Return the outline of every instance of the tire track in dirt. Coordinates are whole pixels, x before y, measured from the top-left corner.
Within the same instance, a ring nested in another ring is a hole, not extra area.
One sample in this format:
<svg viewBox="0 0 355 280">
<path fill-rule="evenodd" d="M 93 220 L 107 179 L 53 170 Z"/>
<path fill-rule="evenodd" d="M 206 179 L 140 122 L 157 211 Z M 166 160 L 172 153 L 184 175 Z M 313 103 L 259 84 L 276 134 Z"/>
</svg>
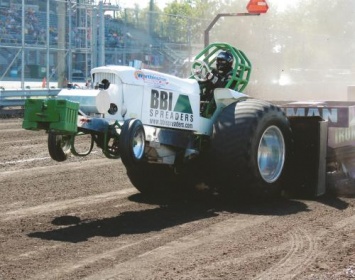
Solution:
<svg viewBox="0 0 355 280">
<path fill-rule="evenodd" d="M 70 208 L 74 208 L 96 204 L 107 202 L 111 200 L 116 200 L 137 192 L 134 188 L 130 188 L 112 192 L 89 196 L 61 201 L 52 202 L 32 207 L 24 208 L 3 213 L 0 214 L 0 221 L 5 222 L 9 220 L 20 219 L 30 216 L 45 214 L 52 212 L 65 210 Z"/>
<path fill-rule="evenodd" d="M 57 279 L 69 279 L 76 271 L 105 260 L 111 260 L 116 258 L 117 256 L 122 255 L 131 250 L 133 251 L 137 250 L 136 248 L 142 247 L 144 243 L 156 242 L 168 237 L 172 235 L 177 229 L 169 229 L 162 233 L 156 234 L 151 237 L 145 238 L 138 241 L 123 245 L 116 244 L 113 242 L 111 247 L 115 248 L 104 252 L 99 253 L 99 252 L 78 260 L 74 264 L 71 260 L 57 267 L 53 268 L 49 271 L 34 275 L 34 276 L 28 279 L 38 280 Z M 98 279 L 104 279 L 103 277 Z"/>
<path fill-rule="evenodd" d="M 115 267 L 103 270 L 96 274 L 90 276 L 84 279 L 91 280 L 116 279 L 149 279 L 151 275 L 156 274 L 157 266 L 160 262 L 172 259 L 180 253 L 189 251 L 195 248 L 211 242 L 223 241 L 225 237 L 238 231 L 239 231 L 262 224 L 274 218 L 273 216 L 258 216 L 251 219 L 243 215 L 233 218 L 228 218 L 222 221 L 172 241 L 137 256 L 136 256 L 134 260 L 131 259 L 114 266 Z M 174 231 L 174 229 L 169 229 L 169 231 Z M 220 231 L 222 227 L 224 231 Z M 138 274 L 140 278 L 136 278 Z"/>
<path fill-rule="evenodd" d="M 22 145 L 17 147 L 20 148 L 21 148 L 23 143 L 27 143 L 43 141 L 43 140 L 46 141 L 47 139 L 43 136 L 39 135 L 41 136 L 32 137 L 29 139 L 18 139 L 16 140 L 14 139 L 6 141 L 2 140 L 1 143 L 3 145 L 12 145 L 17 144 Z"/>
<path fill-rule="evenodd" d="M 7 165 L 11 165 L 23 163 L 38 161 L 41 161 L 46 160 L 51 158 L 49 157 L 42 157 L 38 158 L 34 158 L 18 160 L 10 161 L 0 162 L 0 165 L 4 165 L 3 166 Z"/>
<path fill-rule="evenodd" d="M 8 121 L 11 119 L 7 119 L 5 120 L 0 118 L 0 132 L 10 129 L 18 129 L 22 128 L 22 119 L 21 122 L 17 120 L 13 121 Z"/>
<path fill-rule="evenodd" d="M 256 280 L 267 279 L 292 279 L 306 270 L 309 266 L 313 264 L 316 259 L 320 254 L 325 253 L 326 249 L 331 248 L 337 240 L 330 236 L 334 233 L 345 228 L 355 228 L 355 215 L 354 215 L 336 222 L 330 229 L 322 229 L 312 234 L 309 233 L 305 230 L 299 228 L 290 233 L 291 236 L 288 247 L 289 247 L 287 255 L 284 258 L 269 269 L 254 279 Z M 325 239 L 327 240 L 326 245 L 322 249 L 318 244 L 320 241 Z"/>
<path fill-rule="evenodd" d="M 319 248 L 318 241 L 330 234 L 337 231 L 341 228 L 347 226 L 355 227 L 355 215 L 336 223 L 333 228 L 319 230 L 316 234 L 312 234 L 299 227 L 288 233 L 288 240 L 274 247 L 246 254 L 240 257 L 228 260 L 216 261 L 179 274 L 179 279 L 191 279 L 200 273 L 214 270 L 233 265 L 237 265 L 254 258 L 263 257 L 277 253 L 286 252 L 284 257 L 274 264 L 268 269 L 252 279 L 292 279 L 306 270 L 309 266 L 313 264 L 317 257 L 325 248 Z M 101 271 L 86 278 L 87 280 L 116 279 L 149 279 L 149 275 L 156 275 L 158 268 L 156 264 L 163 263 L 170 259 L 179 258 L 179 253 L 183 252 L 187 252 L 201 245 L 211 242 L 217 242 L 230 234 L 248 227 L 252 227 L 268 221 L 273 217 L 253 217 L 253 223 L 248 222 L 245 225 L 240 218 L 232 218 L 214 225 L 161 246 L 155 249 L 142 254 L 136 257 L 134 261 L 130 260 L 119 264 L 112 268 Z M 332 242 L 327 242 L 327 248 L 337 241 L 332 239 Z M 139 274 L 139 278 L 134 277 Z M 224 229 L 221 234 L 221 228 Z"/>
<path fill-rule="evenodd" d="M 12 176 L 16 176 L 16 178 L 29 176 L 30 177 L 35 174 L 39 174 L 41 175 L 46 174 L 48 175 L 54 173 L 59 173 L 65 171 L 73 171 L 82 169 L 93 168 L 93 167 L 97 168 L 104 165 L 111 165 L 113 162 L 105 158 L 100 158 L 98 159 L 94 159 L 84 160 L 80 161 L 80 165 L 76 162 L 72 162 L 60 163 L 52 161 L 52 166 L 41 166 L 32 168 L 22 169 L 7 171 L 0 172 L 0 179 L 2 180 L 6 178 L 11 178 Z M 55 166 L 54 171 L 53 167 Z"/>
<path fill-rule="evenodd" d="M 191 228 L 201 227 L 201 220 L 197 218 L 192 221 L 193 222 L 183 223 L 172 227 L 170 226 L 155 230 L 149 229 L 147 233 L 148 236 L 142 236 L 139 234 L 129 237 L 131 241 L 129 243 L 125 242 L 123 238 L 115 239 L 111 241 L 106 241 L 99 244 L 97 248 L 90 253 L 85 255 L 84 257 L 77 257 L 73 263 L 73 260 L 68 260 L 51 268 L 50 270 L 39 273 L 28 279 L 67 279 L 78 271 L 85 271 L 86 266 L 87 267 L 98 265 L 98 263 L 105 263 L 105 261 L 110 261 L 122 258 L 122 256 L 129 256 L 129 259 L 135 259 L 138 253 L 138 255 L 147 248 L 155 248 L 159 246 L 163 243 L 170 242 L 175 239 L 177 235 L 186 235 L 186 232 L 191 232 Z M 152 217 L 157 217 L 157 213 L 153 212 Z M 164 211 L 165 207 L 157 208 Z M 211 217 L 215 215 L 211 214 L 206 217 Z"/>
<path fill-rule="evenodd" d="M 22 163 L 38 161 L 51 160 L 52 164 L 53 162 L 51 158 L 52 157 L 46 156 L 44 157 L 40 157 L 24 159 L 16 160 L 1 162 L 0 161 L 0 165 L 6 166 L 7 165 L 21 164 Z M 96 151 L 92 151 L 91 154 L 93 155 L 99 153 Z"/>
<path fill-rule="evenodd" d="M 255 280 L 268 279 L 291 279 L 299 273 L 314 261 L 318 255 L 317 244 L 316 238 L 312 235 L 309 234 L 304 230 L 300 228 L 296 228 L 296 229 L 289 233 L 290 238 L 287 244 L 288 249 L 286 255 L 279 261 L 272 266 L 267 270 L 261 274 L 254 278 Z"/>
<path fill-rule="evenodd" d="M 1 138 L 6 139 L 12 139 L 17 140 L 21 138 L 34 138 L 43 137 L 43 139 L 47 139 L 47 135 L 45 131 L 31 131 L 25 130 L 21 128 L 16 129 L 10 128 L 6 128 L 8 129 L 0 129 L 0 134 Z"/>
<path fill-rule="evenodd" d="M 25 130 L 21 128 L 4 128 L 6 129 L 1 129 L 0 132 L 5 134 L 14 133 L 24 132 L 25 133 L 32 133 L 34 132 L 30 132 Z"/>
<path fill-rule="evenodd" d="M 54 161 L 49 155 L 46 147 L 41 148 L 38 144 L 33 146 L 40 147 L 40 152 L 29 152 L 24 155 L 15 157 L 7 155 L 8 156 L 2 157 L 0 156 L 0 175 L 6 172 L 14 172 L 22 170 L 29 170 L 29 164 L 31 164 L 30 169 L 35 170 L 44 166 L 46 166 L 50 168 L 65 165 L 72 163 L 81 163 L 90 161 L 93 162 L 94 160 L 103 159 L 109 164 L 113 164 L 121 161 L 119 160 L 114 161 L 108 159 L 103 156 L 101 151 L 93 150 L 90 155 L 86 158 L 71 156 L 67 159 L 65 163 L 59 162 Z"/>
<path fill-rule="evenodd" d="M 38 247 L 34 250 L 31 250 L 27 251 L 15 256 L 13 256 L 9 254 L 7 257 L 8 261 L 15 262 L 17 262 L 28 259 L 33 259 L 44 254 L 50 250 L 54 251 L 55 250 L 61 247 L 61 245 L 51 245 L 45 246 L 41 245 L 43 246 Z"/>
<path fill-rule="evenodd" d="M 64 250 L 67 246 L 67 242 L 56 242 L 53 246 L 50 238 L 45 240 L 40 246 L 28 246 L 28 243 L 32 243 L 28 237 L 43 239 L 40 237 L 45 235 L 53 230 L 59 232 L 69 227 L 75 227 L 75 225 L 83 225 L 89 223 L 95 223 L 97 217 L 81 220 L 80 216 L 90 215 L 93 209 L 97 210 L 109 207 L 114 211 L 119 212 L 124 211 L 135 203 L 124 199 L 137 192 L 134 188 L 88 196 L 76 199 L 71 199 L 44 204 L 33 207 L 29 207 L 6 212 L 0 215 L 0 224 L 5 223 L 20 224 L 21 220 L 34 221 L 37 225 L 44 226 L 47 230 L 42 231 L 30 232 L 22 240 L 24 246 L 16 252 L 7 254 L 7 260 L 13 262 L 28 261 L 34 258 L 40 258 L 51 252 L 51 254 L 59 250 Z M 53 222 L 56 220 L 63 220 L 64 224 Z M 52 229 L 48 230 L 48 226 Z M 47 222 L 52 219 L 52 222 Z M 52 279 L 50 277 L 45 279 Z"/>
<path fill-rule="evenodd" d="M 297 268 L 296 264 L 288 269 L 286 268 L 293 263 L 288 264 L 301 252 L 305 250 L 308 239 L 299 228 L 299 232 L 292 232 L 289 234 L 290 240 L 283 242 L 278 245 L 273 247 L 247 253 L 237 257 L 213 261 L 201 266 L 201 265 L 189 271 L 180 279 L 191 279 L 195 275 L 203 275 L 203 273 L 211 275 L 216 271 L 222 271 L 229 267 L 233 267 L 237 270 L 242 264 L 249 262 L 253 260 L 262 258 L 265 259 L 273 255 L 286 254 L 280 260 L 266 271 L 253 278 L 254 280 L 269 279 L 289 279 L 287 278 L 280 277 L 279 272 L 285 272 L 287 275 L 292 269 Z M 214 279 L 212 275 L 210 279 Z"/>
<path fill-rule="evenodd" d="M 38 204 L 49 203 L 54 200 L 61 200 L 87 196 L 91 189 L 93 195 L 129 188 L 133 192 L 137 192 L 127 180 L 121 183 L 118 189 L 108 183 L 119 181 L 125 178 L 125 169 L 120 161 L 113 162 L 105 158 L 99 157 L 98 158 L 82 160 L 75 157 L 76 161 L 67 160 L 70 162 L 64 163 L 59 163 L 48 160 L 29 162 L 21 164 L 14 164 L 14 169 L 4 169 L 8 171 L 0 171 L 0 188 L 2 192 L 2 196 L 0 196 L 0 214 L 3 213 L 16 210 L 16 203 L 20 207 L 36 207 Z M 40 166 L 23 169 L 19 169 L 18 166 L 31 165 L 31 166 L 40 165 Z M 89 189 L 89 192 L 85 190 L 87 185 Z M 102 179 L 107 180 L 107 185 Z M 97 188 L 92 187 L 97 186 Z"/>
</svg>

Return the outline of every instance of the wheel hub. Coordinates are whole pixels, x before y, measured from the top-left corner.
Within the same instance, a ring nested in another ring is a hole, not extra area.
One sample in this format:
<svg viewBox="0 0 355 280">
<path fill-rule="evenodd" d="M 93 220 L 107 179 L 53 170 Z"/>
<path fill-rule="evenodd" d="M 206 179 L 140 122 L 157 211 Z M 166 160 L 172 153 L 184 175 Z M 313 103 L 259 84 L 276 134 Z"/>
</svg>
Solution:
<svg viewBox="0 0 355 280">
<path fill-rule="evenodd" d="M 135 160 L 139 160 L 143 157 L 145 146 L 145 136 L 144 132 L 143 127 L 140 127 L 140 128 L 136 130 L 134 134 L 132 139 L 133 143 L 132 142 L 133 156 L 134 156 Z"/>
<path fill-rule="evenodd" d="M 272 183 L 276 181 L 280 176 L 283 169 L 284 164 L 285 160 L 285 143 L 283 135 L 281 131 L 278 127 L 274 126 L 269 126 L 264 132 L 260 140 L 257 158 L 258 162 L 258 166 L 261 177 L 268 183 Z"/>
</svg>

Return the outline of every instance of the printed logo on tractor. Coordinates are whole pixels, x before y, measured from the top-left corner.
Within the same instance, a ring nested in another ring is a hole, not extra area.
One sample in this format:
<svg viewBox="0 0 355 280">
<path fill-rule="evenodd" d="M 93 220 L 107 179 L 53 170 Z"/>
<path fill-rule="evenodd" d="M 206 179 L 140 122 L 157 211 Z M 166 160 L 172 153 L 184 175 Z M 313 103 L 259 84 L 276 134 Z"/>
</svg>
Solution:
<svg viewBox="0 0 355 280">
<path fill-rule="evenodd" d="M 354 144 L 355 140 L 355 128 L 353 125 L 352 127 L 346 128 L 330 128 L 329 130 L 328 137 L 329 145 L 333 147 L 340 146 L 347 144 L 352 146 Z"/>
<path fill-rule="evenodd" d="M 142 80 L 146 83 L 155 84 L 159 84 L 164 85 L 169 84 L 168 80 L 164 77 L 159 75 L 153 74 L 146 74 L 142 71 L 135 71 L 134 75 L 137 80 Z"/>
<path fill-rule="evenodd" d="M 176 128 L 193 129 L 193 113 L 189 97 L 190 96 L 161 90 L 151 89 L 150 108 L 150 123 L 154 125 L 159 125 L 172 127 Z"/>
<path fill-rule="evenodd" d="M 326 120 L 328 120 L 334 123 L 338 122 L 338 110 L 335 108 L 286 108 L 286 115 L 289 116 L 306 116 L 310 117 L 315 116 L 319 116 Z"/>
<path fill-rule="evenodd" d="M 288 117 L 300 117 L 298 116 L 307 117 L 311 117 L 318 116 L 325 120 L 329 122 L 328 127 L 349 127 L 349 113 L 347 108 L 317 107 L 287 107 L 283 109 Z"/>
</svg>

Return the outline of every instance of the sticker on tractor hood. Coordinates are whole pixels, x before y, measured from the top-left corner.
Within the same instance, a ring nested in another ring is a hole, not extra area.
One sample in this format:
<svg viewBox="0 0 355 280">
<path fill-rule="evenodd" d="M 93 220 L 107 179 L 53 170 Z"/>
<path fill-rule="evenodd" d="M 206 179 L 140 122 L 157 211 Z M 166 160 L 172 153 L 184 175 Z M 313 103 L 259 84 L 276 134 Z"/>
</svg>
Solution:
<svg viewBox="0 0 355 280">
<path fill-rule="evenodd" d="M 192 130 L 197 127 L 197 121 L 193 113 L 193 108 L 196 108 L 198 100 L 198 95 L 197 99 L 192 96 L 170 91 L 155 89 L 149 89 L 149 95 L 147 89 L 144 108 L 149 108 L 149 112 L 143 112 L 143 118 L 147 124 L 154 126 L 161 126 L 174 128 L 179 129 L 183 129 Z"/>
<path fill-rule="evenodd" d="M 168 79 L 163 76 L 162 76 L 155 74 L 147 74 L 140 70 L 134 72 L 134 75 L 137 80 L 142 80 L 146 83 L 156 84 L 160 84 L 164 85 L 169 84 Z"/>
</svg>

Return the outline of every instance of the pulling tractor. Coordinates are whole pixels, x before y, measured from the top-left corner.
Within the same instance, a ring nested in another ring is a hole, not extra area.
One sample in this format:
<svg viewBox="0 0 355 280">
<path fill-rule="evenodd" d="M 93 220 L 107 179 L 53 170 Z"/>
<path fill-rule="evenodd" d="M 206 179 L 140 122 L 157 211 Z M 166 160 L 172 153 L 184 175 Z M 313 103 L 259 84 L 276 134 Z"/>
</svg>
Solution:
<svg viewBox="0 0 355 280">
<path fill-rule="evenodd" d="M 100 148 L 106 157 L 114 160 L 121 159 L 127 171 L 127 176 L 135 187 L 143 194 L 157 194 L 165 192 L 188 190 L 199 184 L 203 184 L 222 193 L 246 193 L 253 196 L 267 197 L 278 195 L 283 191 L 300 190 L 315 196 L 324 194 L 326 190 L 327 173 L 348 178 L 348 174 L 335 155 L 327 163 L 327 151 L 328 120 L 316 114 L 301 114 L 298 110 L 302 107 L 307 112 L 307 105 L 291 103 L 277 104 L 253 98 L 243 93 L 249 81 L 252 67 L 246 55 L 240 50 L 226 43 L 212 43 L 197 55 L 191 66 L 191 76 L 185 79 L 151 70 L 125 66 L 102 66 L 91 70 L 93 89 L 62 89 L 56 97 L 44 100 L 26 99 L 23 128 L 31 130 L 46 130 L 48 134 L 48 149 L 52 160 L 65 161 L 70 155 L 79 156 L 88 156 L 95 145 Z M 233 55 L 234 61 L 231 79 L 224 88 L 215 88 L 212 100 L 202 100 L 201 96 L 207 75 L 215 65 L 217 56 L 220 51 L 228 51 Z M 77 151 L 76 140 L 83 135 L 89 136 L 90 140 L 86 151 Z M 200 110 L 204 102 L 208 102 L 206 109 Z"/>
</svg>

